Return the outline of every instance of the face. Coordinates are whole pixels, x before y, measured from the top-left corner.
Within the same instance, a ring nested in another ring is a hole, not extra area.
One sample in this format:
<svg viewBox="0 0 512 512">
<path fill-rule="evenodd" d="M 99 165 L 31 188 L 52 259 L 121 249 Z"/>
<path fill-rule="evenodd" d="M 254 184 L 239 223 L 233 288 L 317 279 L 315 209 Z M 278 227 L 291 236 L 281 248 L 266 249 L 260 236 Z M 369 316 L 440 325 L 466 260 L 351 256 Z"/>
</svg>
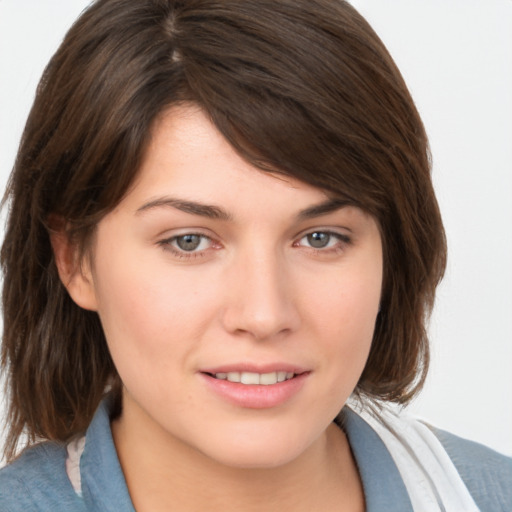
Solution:
<svg viewBox="0 0 512 512">
<path fill-rule="evenodd" d="M 162 440 L 182 444 L 223 464 L 241 467 L 270 467 L 291 461 L 319 441 L 357 384 L 368 356 L 380 299 L 382 275 L 381 239 L 375 220 L 357 208 L 336 203 L 322 191 L 291 178 L 261 172 L 240 158 L 198 107 L 172 107 L 156 124 L 152 140 L 136 182 L 119 206 L 98 224 L 89 277 L 91 298 L 88 307 L 98 311 L 114 361 L 124 385 L 124 409 L 120 421 L 143 421 Z"/>
</svg>

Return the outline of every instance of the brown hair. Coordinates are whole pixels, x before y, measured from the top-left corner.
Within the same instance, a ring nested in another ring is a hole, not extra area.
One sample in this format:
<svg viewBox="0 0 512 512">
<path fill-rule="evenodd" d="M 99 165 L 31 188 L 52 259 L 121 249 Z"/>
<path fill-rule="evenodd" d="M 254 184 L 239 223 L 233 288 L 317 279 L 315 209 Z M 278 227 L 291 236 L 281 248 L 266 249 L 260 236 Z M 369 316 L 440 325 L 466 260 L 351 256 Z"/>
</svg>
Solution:
<svg viewBox="0 0 512 512">
<path fill-rule="evenodd" d="M 71 241 L 85 249 L 98 222 L 120 202 L 137 173 L 156 117 L 170 105 L 191 100 L 204 109 L 227 140 L 245 159 L 262 169 L 283 172 L 363 208 L 378 220 L 384 244 L 384 277 L 382 301 L 369 358 L 356 392 L 372 398 L 405 402 L 421 387 L 428 365 L 428 344 L 424 325 L 445 265 L 445 237 L 431 181 L 428 145 L 423 125 L 401 76 L 382 43 L 362 17 L 346 2 L 338 0 L 98 0 L 87 9 L 73 26 L 43 74 L 24 133 L 6 195 L 10 207 L 6 237 L 2 247 L 4 330 L 1 362 L 7 369 L 9 406 L 6 454 L 12 458 L 23 430 L 31 443 L 38 438 L 64 440 L 86 428 L 109 382 L 119 405 L 121 387 L 97 314 L 80 308 L 71 300 L 58 275 L 49 239 L 48 220 L 54 214 L 65 220 Z"/>
</svg>

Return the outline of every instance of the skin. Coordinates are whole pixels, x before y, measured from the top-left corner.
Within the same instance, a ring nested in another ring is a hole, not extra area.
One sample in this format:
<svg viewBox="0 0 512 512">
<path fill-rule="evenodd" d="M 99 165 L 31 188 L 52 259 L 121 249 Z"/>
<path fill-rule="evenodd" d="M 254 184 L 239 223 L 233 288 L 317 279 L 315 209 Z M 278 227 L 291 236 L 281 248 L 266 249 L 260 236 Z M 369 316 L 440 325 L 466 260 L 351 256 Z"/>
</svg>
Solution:
<svg viewBox="0 0 512 512">
<path fill-rule="evenodd" d="M 331 200 L 324 192 L 294 179 L 259 171 L 239 157 L 197 106 L 172 107 L 156 122 L 151 143 L 137 179 L 121 203 L 98 224 L 91 257 L 79 273 L 73 266 L 73 250 L 60 235 L 52 240 L 61 276 L 76 304 L 99 313 L 113 359 L 124 384 L 123 413 L 112 425 L 114 440 L 136 510 L 290 510 L 365 510 L 361 484 L 345 435 L 332 421 L 354 389 L 366 363 L 379 305 L 382 277 L 382 247 L 377 221 L 356 207 L 339 207 L 320 215 L 311 215 L 311 208 Z M 210 389 L 203 371 L 223 365 L 263 365 L 287 363 L 305 370 L 304 384 L 288 399 L 274 407 L 254 408 L 234 404 Z M 199 235 L 197 249 L 182 250 L 186 234 Z M 183 201 L 216 207 L 205 214 L 204 209 L 183 207 Z M 325 247 L 313 247 L 314 233 L 326 243 Z"/>
</svg>

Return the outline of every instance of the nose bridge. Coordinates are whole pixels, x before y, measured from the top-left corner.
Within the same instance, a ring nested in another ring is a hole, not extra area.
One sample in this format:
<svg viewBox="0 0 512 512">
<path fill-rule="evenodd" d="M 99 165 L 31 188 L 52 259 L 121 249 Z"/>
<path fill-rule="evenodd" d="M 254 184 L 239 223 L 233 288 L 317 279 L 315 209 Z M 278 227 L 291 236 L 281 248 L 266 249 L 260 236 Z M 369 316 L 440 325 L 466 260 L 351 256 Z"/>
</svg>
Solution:
<svg viewBox="0 0 512 512">
<path fill-rule="evenodd" d="M 282 253 L 271 246 L 263 244 L 252 245 L 252 249 L 240 251 L 233 263 L 235 268 L 229 283 L 230 289 L 224 317 L 225 326 L 230 332 L 246 333 L 257 339 L 267 339 L 286 331 L 292 331 L 296 329 L 300 320 L 292 294 L 292 283 L 288 280 L 289 275 L 286 258 Z"/>
</svg>

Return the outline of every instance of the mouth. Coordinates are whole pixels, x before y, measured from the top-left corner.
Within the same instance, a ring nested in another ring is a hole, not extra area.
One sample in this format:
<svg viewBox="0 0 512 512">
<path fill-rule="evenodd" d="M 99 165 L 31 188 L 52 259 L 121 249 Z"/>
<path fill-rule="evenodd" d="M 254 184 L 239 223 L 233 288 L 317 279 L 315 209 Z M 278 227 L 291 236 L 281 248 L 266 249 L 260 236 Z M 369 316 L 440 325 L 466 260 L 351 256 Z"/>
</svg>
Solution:
<svg viewBox="0 0 512 512">
<path fill-rule="evenodd" d="M 282 405 L 286 403 L 299 393 L 309 378 L 311 370 L 283 365 L 271 365 L 275 368 L 252 368 L 248 365 L 238 366 L 231 365 L 227 367 L 204 370 L 199 372 L 208 388 L 221 398 L 238 407 L 253 409 L 268 409 Z"/>
<path fill-rule="evenodd" d="M 266 386 L 273 385 L 293 379 L 298 375 L 301 375 L 293 372 L 279 371 L 264 373 L 249 372 L 245 371 L 239 372 L 236 371 L 232 372 L 228 372 L 210 373 L 206 372 L 206 375 L 218 380 L 223 380 L 234 383 L 238 383 L 246 385 L 261 385 Z"/>
</svg>

